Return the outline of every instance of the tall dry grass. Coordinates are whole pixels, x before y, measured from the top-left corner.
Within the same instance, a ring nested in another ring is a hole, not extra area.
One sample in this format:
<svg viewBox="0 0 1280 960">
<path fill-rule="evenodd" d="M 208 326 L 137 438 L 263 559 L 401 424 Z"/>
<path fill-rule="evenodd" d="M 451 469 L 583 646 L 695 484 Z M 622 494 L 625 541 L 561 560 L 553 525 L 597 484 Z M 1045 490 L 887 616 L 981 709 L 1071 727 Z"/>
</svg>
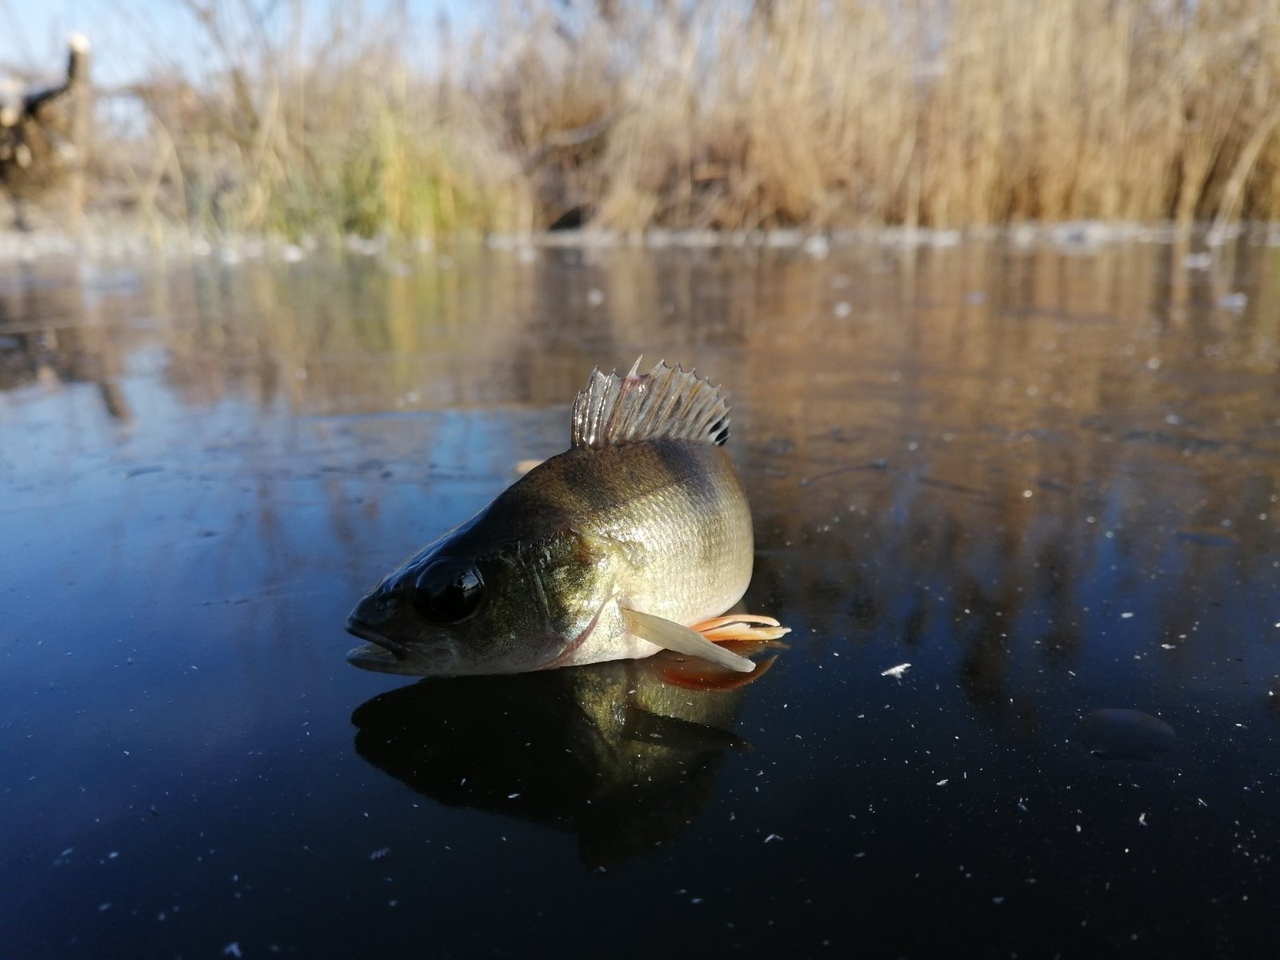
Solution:
<svg viewBox="0 0 1280 960">
<path fill-rule="evenodd" d="M 530 230 L 534 225 L 532 196 L 516 161 L 495 138 L 502 124 L 483 116 L 483 107 L 444 74 L 424 76 L 405 4 L 393 5 L 375 19 L 371 7 L 360 3 L 326 5 L 325 21 L 317 31 L 306 19 L 316 13 L 302 0 L 259 6 L 251 0 L 174 0 L 187 13 L 212 55 L 195 66 L 167 57 L 159 58 L 151 80 L 139 90 L 148 110 L 168 191 L 148 198 L 155 210 L 206 229 L 270 231 L 293 237 L 327 231 L 371 235 L 382 231 L 425 238 L 471 230 Z"/>
<path fill-rule="evenodd" d="M 404 3 L 375 18 L 373 7 L 332 4 L 333 18 L 316 31 L 302 0 L 259 7 L 251 0 L 178 0 L 216 53 L 217 68 L 197 76 L 184 64 L 167 61 L 146 90 L 157 139 L 172 155 L 167 213 L 206 225 L 299 234 L 327 230 L 426 236 L 467 231 L 525 231 L 578 220 L 626 232 L 661 226 L 738 229 L 798 224 L 812 229 L 893 224 L 940 226 L 1081 219 L 1206 221 L 1280 217 L 1280 0 L 1036 0 L 803 0 L 745 3 L 681 0 L 637 4 L 535 0 L 486 4 L 469 37 L 418 22 Z"/>
</svg>

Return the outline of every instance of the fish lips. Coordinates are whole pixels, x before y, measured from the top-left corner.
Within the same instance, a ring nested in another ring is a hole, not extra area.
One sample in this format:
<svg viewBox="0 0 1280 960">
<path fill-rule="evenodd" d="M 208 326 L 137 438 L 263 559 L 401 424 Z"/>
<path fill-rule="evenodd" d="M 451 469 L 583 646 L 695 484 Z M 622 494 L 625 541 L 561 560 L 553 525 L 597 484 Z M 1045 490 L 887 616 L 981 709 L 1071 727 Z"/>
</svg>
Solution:
<svg viewBox="0 0 1280 960">
<path fill-rule="evenodd" d="M 362 661 L 359 666 L 371 659 L 385 661 L 387 651 L 398 661 L 404 661 L 409 654 L 405 645 L 395 641 L 376 631 L 354 617 L 347 617 L 346 630 L 357 638 L 368 641 L 370 645 L 355 648 L 347 654 L 348 660 L 354 663 L 358 658 Z"/>
</svg>

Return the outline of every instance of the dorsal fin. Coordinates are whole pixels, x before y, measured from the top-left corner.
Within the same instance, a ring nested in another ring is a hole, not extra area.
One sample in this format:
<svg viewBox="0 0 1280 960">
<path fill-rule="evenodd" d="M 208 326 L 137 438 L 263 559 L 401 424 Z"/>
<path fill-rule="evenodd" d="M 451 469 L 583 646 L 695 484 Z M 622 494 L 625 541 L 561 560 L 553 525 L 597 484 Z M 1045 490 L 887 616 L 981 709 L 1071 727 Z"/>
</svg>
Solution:
<svg viewBox="0 0 1280 960">
<path fill-rule="evenodd" d="M 638 374 L 640 357 L 625 378 L 614 371 L 607 375 L 595 368 L 587 386 L 574 399 L 571 441 L 574 447 L 597 448 L 619 443 L 658 438 L 694 439 L 724 445 L 729 433 L 729 408 L 721 389 L 695 374 L 661 362 L 648 374 Z"/>
</svg>

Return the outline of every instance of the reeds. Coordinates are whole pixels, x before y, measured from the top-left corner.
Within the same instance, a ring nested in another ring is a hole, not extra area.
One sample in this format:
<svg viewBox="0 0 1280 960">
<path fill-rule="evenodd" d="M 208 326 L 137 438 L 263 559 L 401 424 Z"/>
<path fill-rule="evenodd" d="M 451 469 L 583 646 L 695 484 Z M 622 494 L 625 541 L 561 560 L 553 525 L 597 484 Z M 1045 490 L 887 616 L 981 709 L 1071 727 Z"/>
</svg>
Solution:
<svg viewBox="0 0 1280 960">
<path fill-rule="evenodd" d="M 199 77 L 170 61 L 145 91 L 156 127 L 172 140 L 183 191 L 169 191 L 165 213 L 207 228 L 432 236 L 471 231 L 527 231 L 574 221 L 632 233 L 659 226 L 736 230 L 798 225 L 810 229 L 894 225 L 947 227 L 1029 220 L 1219 220 L 1280 218 L 1280 0 L 1036 0 L 803 0 L 745 3 L 682 0 L 639 4 L 524 2 L 486 5 L 473 35 L 459 42 L 445 25 L 423 25 L 403 5 L 375 20 L 371 7 L 339 5 L 320 36 L 305 27 L 305 3 L 276 4 L 265 21 L 250 0 L 181 0 L 220 57 L 217 69 Z"/>
</svg>

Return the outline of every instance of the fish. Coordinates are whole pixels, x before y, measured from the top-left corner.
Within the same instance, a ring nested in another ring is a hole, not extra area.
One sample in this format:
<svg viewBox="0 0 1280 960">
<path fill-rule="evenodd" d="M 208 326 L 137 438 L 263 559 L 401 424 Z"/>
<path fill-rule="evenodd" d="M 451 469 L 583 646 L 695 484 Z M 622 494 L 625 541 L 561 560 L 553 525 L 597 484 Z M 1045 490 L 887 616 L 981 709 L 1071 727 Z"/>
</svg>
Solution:
<svg viewBox="0 0 1280 960">
<path fill-rule="evenodd" d="M 747 674 L 756 668 L 753 661 L 719 645 L 724 640 L 775 640 L 789 631 L 771 616 L 723 613 L 741 600 L 752 578 L 754 546 L 751 511 L 740 477 L 724 446 L 729 434 L 729 405 L 723 390 L 691 372 L 659 362 L 650 373 L 640 374 L 639 359 L 626 376 L 595 369 L 573 403 L 569 449 L 532 468 L 474 516 L 403 561 L 358 602 L 347 620 L 346 630 L 367 643 L 348 652 L 348 662 L 368 670 L 417 676 L 514 674 L 616 660 L 645 658 L 665 649 Z"/>
</svg>

